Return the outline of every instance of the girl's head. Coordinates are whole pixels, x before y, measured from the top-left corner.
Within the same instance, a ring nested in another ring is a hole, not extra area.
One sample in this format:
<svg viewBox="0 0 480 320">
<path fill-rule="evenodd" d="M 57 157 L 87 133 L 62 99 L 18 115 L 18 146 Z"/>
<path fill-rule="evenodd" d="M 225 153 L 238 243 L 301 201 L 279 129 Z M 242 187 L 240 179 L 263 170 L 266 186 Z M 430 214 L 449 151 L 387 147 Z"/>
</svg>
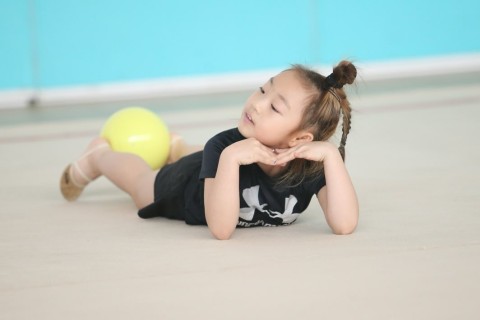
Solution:
<svg viewBox="0 0 480 320">
<path fill-rule="evenodd" d="M 331 74 L 326 77 L 314 71 L 299 65 L 295 65 L 290 69 L 298 75 L 306 90 L 312 93 L 308 99 L 307 99 L 299 129 L 311 132 L 315 141 L 326 141 L 334 134 L 341 118 L 342 118 L 342 137 L 340 143 L 339 150 L 344 160 L 345 156 L 345 146 L 347 138 L 351 125 L 351 111 L 350 104 L 342 87 L 346 84 L 352 84 L 357 76 L 357 71 L 355 66 L 349 61 L 341 61 L 333 70 Z"/>
<path fill-rule="evenodd" d="M 299 143 L 302 139 L 313 138 L 312 134 L 305 136 L 299 134 L 300 125 L 303 117 L 303 112 L 310 96 L 312 95 L 313 90 L 306 87 L 297 71 L 291 70 L 286 70 L 269 79 L 250 96 L 245 105 L 241 120 L 238 127 L 241 133 L 248 138 L 252 137 L 255 138 L 268 147 L 278 149 L 292 147 L 295 143 Z"/>
<path fill-rule="evenodd" d="M 272 78 L 250 96 L 245 105 L 239 127 L 240 132 L 246 137 L 254 137 L 265 145 L 274 148 L 281 148 L 292 147 L 304 142 L 315 141 L 327 141 L 334 134 L 339 123 L 342 118 L 342 136 L 339 149 L 343 159 L 345 155 L 345 146 L 351 123 L 351 111 L 350 104 L 343 89 L 344 84 L 353 84 L 357 74 L 355 66 L 347 61 L 341 61 L 333 70 L 332 74 L 326 77 L 312 70 L 300 65 L 295 65 Z M 322 164 L 296 159 L 290 163 L 278 181 L 291 185 L 298 183 L 307 176 L 318 174 L 323 168 Z"/>
</svg>

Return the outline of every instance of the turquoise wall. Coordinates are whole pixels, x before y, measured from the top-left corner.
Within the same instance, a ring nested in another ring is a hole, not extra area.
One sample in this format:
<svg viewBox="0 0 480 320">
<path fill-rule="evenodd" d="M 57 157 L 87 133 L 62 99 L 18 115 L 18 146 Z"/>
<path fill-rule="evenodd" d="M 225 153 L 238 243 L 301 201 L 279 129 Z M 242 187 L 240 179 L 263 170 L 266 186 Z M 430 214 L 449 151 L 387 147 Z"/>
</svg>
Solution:
<svg viewBox="0 0 480 320">
<path fill-rule="evenodd" d="M 340 56 L 352 57 L 361 61 L 372 61 L 411 58 L 465 53 L 480 52 L 480 0 L 443 0 L 439 1 L 423 0 L 387 0 L 383 1 L 371 0 L 341 0 L 342 8 L 334 1 L 321 1 L 321 8 L 318 20 L 319 24 L 320 40 L 322 44 L 319 56 L 327 61 L 335 61 Z"/>
<path fill-rule="evenodd" d="M 28 1 L 23 0 L 17 1 L 0 0 L 0 89 L 5 88 L 24 88 L 33 86 L 31 42 L 30 26 Z"/>
<path fill-rule="evenodd" d="M 99 0 L 0 0 L 0 89 L 43 88 L 149 79 L 246 71 L 285 67 L 292 63 L 319 64 L 332 64 L 342 58 L 350 58 L 360 62 L 467 53 L 480 52 L 480 19 L 476 16 L 480 9 L 480 2 L 475 0 L 416 1 L 412 0 L 395 1 L 351 0 L 333 1 L 321 0 L 273 1 L 245 0 L 241 1 L 211 0 L 125 0 L 121 1 Z"/>
</svg>

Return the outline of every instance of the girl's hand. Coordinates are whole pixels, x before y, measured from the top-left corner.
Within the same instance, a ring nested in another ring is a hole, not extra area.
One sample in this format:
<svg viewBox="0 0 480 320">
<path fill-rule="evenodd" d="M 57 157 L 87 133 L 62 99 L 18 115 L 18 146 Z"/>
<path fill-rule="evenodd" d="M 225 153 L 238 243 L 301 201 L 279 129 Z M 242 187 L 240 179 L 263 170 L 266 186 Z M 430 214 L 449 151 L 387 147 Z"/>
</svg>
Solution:
<svg viewBox="0 0 480 320">
<path fill-rule="evenodd" d="M 338 153 L 338 150 L 332 143 L 323 141 L 314 141 L 310 142 L 307 142 L 291 148 L 285 149 L 281 149 L 275 150 L 277 154 L 276 161 L 275 165 L 284 165 L 289 162 L 297 158 L 301 158 L 307 160 L 323 162 L 333 153 Z"/>
<path fill-rule="evenodd" d="M 278 150 L 277 165 L 283 165 L 296 158 L 301 158 L 314 161 L 323 161 L 326 184 L 317 194 L 320 204 L 324 212 L 327 222 L 335 234 L 348 234 L 354 231 L 357 225 L 359 208 L 355 190 L 340 154 L 336 146 L 328 142 L 312 141 L 287 149 Z"/>
<path fill-rule="evenodd" d="M 227 147 L 224 151 L 225 155 L 226 154 L 239 165 L 246 165 L 254 163 L 262 163 L 270 165 L 276 164 L 277 159 L 278 155 L 275 150 L 264 145 L 255 138 L 249 138 L 244 140 L 239 141 Z"/>
</svg>

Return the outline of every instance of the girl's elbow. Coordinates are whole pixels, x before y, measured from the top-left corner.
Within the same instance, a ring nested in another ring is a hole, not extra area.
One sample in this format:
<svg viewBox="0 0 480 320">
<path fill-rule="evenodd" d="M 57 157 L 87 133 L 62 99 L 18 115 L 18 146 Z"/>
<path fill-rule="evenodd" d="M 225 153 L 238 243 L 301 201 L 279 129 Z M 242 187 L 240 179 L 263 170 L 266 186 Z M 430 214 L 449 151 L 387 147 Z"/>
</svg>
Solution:
<svg viewBox="0 0 480 320">
<path fill-rule="evenodd" d="M 214 235 L 214 237 L 218 240 L 229 240 L 231 237 L 231 235 Z"/>
<path fill-rule="evenodd" d="M 339 235 L 347 235 L 352 234 L 355 230 L 357 226 L 358 222 L 358 219 L 355 219 L 351 221 L 345 221 L 342 223 L 338 223 L 332 226 L 331 228 L 334 234 Z"/>
<path fill-rule="evenodd" d="M 210 230 L 213 236 L 218 240 L 229 240 L 231 237 L 233 233 L 233 231 L 217 230 L 219 231 Z"/>
<path fill-rule="evenodd" d="M 212 225 L 208 225 L 210 231 L 213 236 L 218 240 L 229 240 L 232 236 L 235 229 L 235 225 L 233 228 L 229 226 L 230 227 L 228 227 L 221 225 L 216 225 L 218 226 Z"/>
<path fill-rule="evenodd" d="M 229 218 L 225 219 L 225 216 L 219 215 L 207 214 L 211 211 L 206 211 L 206 219 L 207 225 L 211 233 L 216 239 L 221 240 L 226 240 L 230 239 L 237 225 L 238 217 L 235 219 Z"/>
<path fill-rule="evenodd" d="M 356 227 L 356 225 L 352 226 L 345 226 L 333 228 L 332 230 L 335 235 L 347 235 L 351 234 L 355 231 Z"/>
</svg>

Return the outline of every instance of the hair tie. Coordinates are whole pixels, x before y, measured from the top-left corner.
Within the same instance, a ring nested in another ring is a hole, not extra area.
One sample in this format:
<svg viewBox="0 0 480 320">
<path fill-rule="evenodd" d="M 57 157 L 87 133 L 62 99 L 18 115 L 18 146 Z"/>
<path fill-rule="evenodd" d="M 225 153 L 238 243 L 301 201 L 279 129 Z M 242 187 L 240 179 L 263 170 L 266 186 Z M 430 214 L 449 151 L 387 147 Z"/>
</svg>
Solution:
<svg viewBox="0 0 480 320">
<path fill-rule="evenodd" d="M 339 84 L 334 74 L 332 72 L 330 75 L 325 78 L 325 89 L 327 89 L 327 90 L 333 87 L 334 88 L 341 88 L 344 86 L 341 84 Z"/>
</svg>

